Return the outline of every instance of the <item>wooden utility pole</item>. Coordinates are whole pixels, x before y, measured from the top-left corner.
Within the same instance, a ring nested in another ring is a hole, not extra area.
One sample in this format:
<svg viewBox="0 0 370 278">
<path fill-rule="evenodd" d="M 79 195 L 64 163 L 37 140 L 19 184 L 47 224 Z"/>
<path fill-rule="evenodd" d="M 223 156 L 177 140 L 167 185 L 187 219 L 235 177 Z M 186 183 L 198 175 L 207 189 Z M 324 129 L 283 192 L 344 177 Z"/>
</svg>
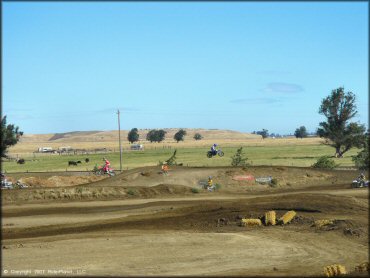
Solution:
<svg viewBox="0 0 370 278">
<path fill-rule="evenodd" d="M 122 172 L 122 148 L 121 143 L 120 128 L 120 113 L 119 108 L 117 112 L 118 116 L 118 124 L 119 138 L 119 142 L 120 158 L 120 172 Z"/>
</svg>

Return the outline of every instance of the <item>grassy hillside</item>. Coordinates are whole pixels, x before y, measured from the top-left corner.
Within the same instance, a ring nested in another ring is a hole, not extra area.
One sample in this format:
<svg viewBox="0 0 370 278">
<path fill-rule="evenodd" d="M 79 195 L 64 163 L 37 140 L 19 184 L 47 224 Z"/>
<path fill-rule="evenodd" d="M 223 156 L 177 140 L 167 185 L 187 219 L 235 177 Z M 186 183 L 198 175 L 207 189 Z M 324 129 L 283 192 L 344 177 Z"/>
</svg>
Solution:
<svg viewBox="0 0 370 278">
<path fill-rule="evenodd" d="M 178 162 L 190 166 L 229 166 L 233 155 L 238 147 L 242 146 L 250 162 L 254 165 L 310 166 L 322 155 L 334 155 L 334 149 L 322 144 L 323 140 L 319 138 L 307 138 L 303 139 L 289 138 L 269 138 L 263 139 L 258 135 L 226 130 L 187 129 L 185 140 L 178 143 L 172 137 L 179 129 L 167 129 L 166 140 L 160 143 L 151 143 L 145 140 L 139 142 L 144 145 L 145 151 L 131 151 L 129 142 L 127 140 L 127 131 L 122 131 L 123 163 L 125 169 L 153 165 L 170 157 L 174 150 L 178 150 Z M 14 161 L 4 161 L 3 169 L 7 171 L 54 171 L 77 170 L 91 170 L 95 164 L 102 164 L 102 157 L 107 156 L 111 161 L 114 168 L 119 169 L 119 154 L 118 131 L 96 131 L 80 132 L 79 131 L 60 134 L 24 135 L 19 143 L 9 149 L 9 156 L 16 158 L 26 158 L 26 165 L 19 165 Z M 65 155 L 34 153 L 39 147 L 50 147 L 57 149 L 63 146 L 69 146 L 75 149 L 88 149 L 88 154 Z M 218 143 L 225 153 L 225 157 L 208 159 L 206 153 L 213 143 Z M 354 165 L 351 158 L 358 153 L 358 149 L 353 149 L 343 158 L 335 161 L 345 167 Z M 83 163 L 75 167 L 68 167 L 68 160 L 79 160 L 84 161 L 87 156 L 91 160 L 89 164 Z M 194 140 L 193 136 L 197 131 L 205 138 L 198 141 Z M 139 130 L 141 139 L 145 138 L 146 134 L 149 130 Z M 107 153 L 99 153 L 93 150 L 107 148 Z"/>
<path fill-rule="evenodd" d="M 321 155 L 333 155 L 333 149 L 324 145 L 262 145 L 260 146 L 245 146 L 243 150 L 249 161 L 253 166 L 260 165 L 272 165 L 287 166 L 310 167 Z M 39 171 L 71 171 L 75 170 L 86 171 L 92 170 L 95 164 L 103 165 L 102 157 L 107 157 L 111 162 L 113 169 L 119 169 L 119 152 L 115 153 L 80 155 L 35 154 L 34 156 L 27 157 L 25 165 L 20 165 L 13 161 L 7 161 L 3 163 L 3 169 L 8 172 Z M 231 157 L 235 154 L 237 147 L 224 147 L 225 157 L 206 158 L 207 147 L 199 147 L 187 147 L 177 148 L 177 162 L 182 163 L 186 166 L 230 166 L 231 162 Z M 173 147 L 165 148 L 157 147 L 159 148 L 147 149 L 144 151 L 124 151 L 122 159 L 123 161 L 123 169 L 129 169 L 138 167 L 158 165 L 159 161 L 163 161 L 169 158 L 172 154 L 175 148 Z M 334 160 L 341 165 L 339 166 L 346 167 L 353 166 L 352 156 L 357 154 L 358 149 L 353 149 L 345 155 L 346 157 Z M 68 166 L 68 160 L 81 160 L 82 163 L 77 166 Z M 90 160 L 89 164 L 83 161 L 87 156 Z"/>
</svg>

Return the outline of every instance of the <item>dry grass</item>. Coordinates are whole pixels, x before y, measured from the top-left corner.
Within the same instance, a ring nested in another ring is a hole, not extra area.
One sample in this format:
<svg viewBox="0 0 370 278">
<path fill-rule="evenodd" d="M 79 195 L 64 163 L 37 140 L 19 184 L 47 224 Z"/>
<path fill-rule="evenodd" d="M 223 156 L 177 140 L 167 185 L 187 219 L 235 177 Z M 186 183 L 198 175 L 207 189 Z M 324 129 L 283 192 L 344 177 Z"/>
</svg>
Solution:
<svg viewBox="0 0 370 278">
<path fill-rule="evenodd" d="M 144 145 L 145 149 L 166 148 L 173 147 L 180 148 L 207 147 L 217 142 L 221 147 L 244 146 L 265 146 L 310 145 L 319 145 L 324 141 L 319 138 L 307 138 L 303 139 L 289 138 L 278 138 L 274 139 L 270 138 L 262 139 L 260 135 L 223 130 L 186 129 L 187 133 L 184 140 L 178 143 L 172 138 L 179 129 L 164 129 L 167 131 L 166 138 L 162 143 L 151 143 L 145 140 L 146 134 L 149 130 L 139 130 L 140 139 L 142 139 L 139 143 Z M 75 132 L 59 134 L 26 134 L 22 136 L 20 142 L 9 149 L 9 154 L 25 154 L 34 152 L 40 147 L 51 147 L 54 149 L 65 146 L 69 146 L 74 149 L 84 149 L 91 150 L 101 148 L 106 148 L 115 151 L 119 151 L 118 135 L 118 131 L 91 131 L 87 132 Z M 121 131 L 121 136 L 122 146 L 124 150 L 130 149 L 130 144 L 127 140 L 128 131 Z M 197 141 L 193 139 L 194 134 L 198 132 L 205 138 Z"/>
<path fill-rule="evenodd" d="M 334 224 L 333 220 L 329 220 L 323 219 L 325 220 L 317 220 L 314 222 L 314 226 L 318 228 L 320 228 L 327 225 L 332 225 Z"/>
</svg>

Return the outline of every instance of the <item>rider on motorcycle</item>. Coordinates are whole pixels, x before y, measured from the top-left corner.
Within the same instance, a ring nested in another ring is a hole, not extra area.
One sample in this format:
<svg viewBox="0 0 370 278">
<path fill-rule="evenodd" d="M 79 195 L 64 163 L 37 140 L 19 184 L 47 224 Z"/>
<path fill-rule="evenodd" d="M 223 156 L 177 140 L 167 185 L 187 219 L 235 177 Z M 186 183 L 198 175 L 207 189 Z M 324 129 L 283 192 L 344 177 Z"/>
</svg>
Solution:
<svg viewBox="0 0 370 278">
<path fill-rule="evenodd" d="M 212 155 L 216 155 L 218 150 L 216 148 L 218 145 L 216 143 L 212 145 L 211 149 Z"/>
<path fill-rule="evenodd" d="M 357 179 L 359 180 L 357 181 L 361 181 L 359 182 L 364 181 L 365 181 L 366 178 L 364 173 L 362 172 Z"/>
<path fill-rule="evenodd" d="M 104 172 L 108 173 L 110 168 L 110 162 L 105 158 L 102 159 L 105 161 L 105 165 L 103 169 L 104 171 Z"/>
</svg>

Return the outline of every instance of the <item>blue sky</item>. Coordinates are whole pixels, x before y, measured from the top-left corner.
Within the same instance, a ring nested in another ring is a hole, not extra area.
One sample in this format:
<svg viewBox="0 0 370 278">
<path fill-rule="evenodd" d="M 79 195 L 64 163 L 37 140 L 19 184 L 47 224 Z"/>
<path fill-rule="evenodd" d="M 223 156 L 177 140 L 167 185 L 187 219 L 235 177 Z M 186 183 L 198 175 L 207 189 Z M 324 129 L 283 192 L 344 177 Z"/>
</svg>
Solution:
<svg viewBox="0 0 370 278">
<path fill-rule="evenodd" d="M 82 2 L 78 3 L 62 2 L 3 2 L 2 58 L 3 64 L 2 112 L 25 133 L 51 133 L 92 130 L 118 130 L 116 110 L 121 109 L 121 129 L 142 128 L 215 128 L 250 132 L 265 129 L 279 134 L 291 133 L 302 124 L 310 131 L 315 131 L 323 117 L 317 113 L 322 99 L 330 94 L 332 90 L 341 86 L 357 95 L 358 116 L 353 120 L 368 125 L 368 93 L 369 89 L 368 2 L 231 2 L 140 2 Z"/>
</svg>

